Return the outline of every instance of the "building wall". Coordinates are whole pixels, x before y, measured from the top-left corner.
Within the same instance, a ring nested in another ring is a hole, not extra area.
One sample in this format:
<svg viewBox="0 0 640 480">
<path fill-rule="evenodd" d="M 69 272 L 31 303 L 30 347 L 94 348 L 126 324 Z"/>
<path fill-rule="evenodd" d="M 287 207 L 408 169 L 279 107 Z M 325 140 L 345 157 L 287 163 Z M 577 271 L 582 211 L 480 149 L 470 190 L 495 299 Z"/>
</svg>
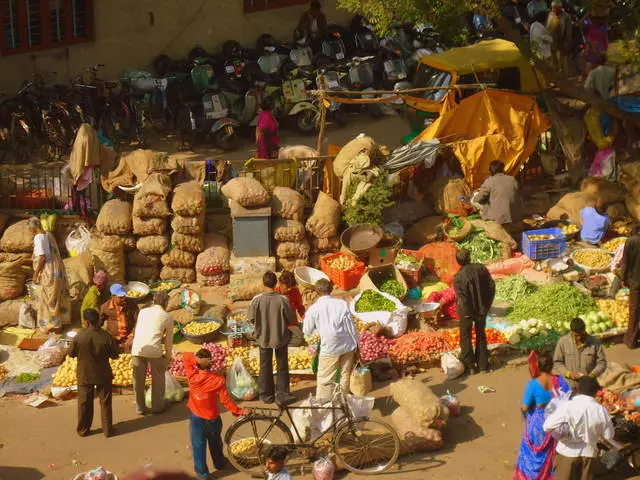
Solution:
<svg viewBox="0 0 640 480">
<path fill-rule="evenodd" d="M 301 15 L 309 6 L 303 5 L 247 14 L 243 13 L 243 0 L 95 0 L 94 5 L 95 41 L 64 48 L 0 57 L 0 90 L 13 91 L 33 72 L 44 74 L 53 71 L 57 72 L 57 82 L 66 82 L 88 67 L 98 63 L 106 65 L 100 78 L 117 79 L 124 69 L 148 68 L 155 56 L 163 52 L 174 58 L 184 58 L 190 49 L 197 44 L 212 52 L 219 51 L 223 41 L 234 39 L 247 46 L 254 46 L 258 36 L 263 33 L 269 33 L 280 39 L 289 41 Z M 323 6 L 328 19 L 345 25 L 352 16 L 349 12 L 336 8 L 337 0 L 325 0 Z"/>
</svg>

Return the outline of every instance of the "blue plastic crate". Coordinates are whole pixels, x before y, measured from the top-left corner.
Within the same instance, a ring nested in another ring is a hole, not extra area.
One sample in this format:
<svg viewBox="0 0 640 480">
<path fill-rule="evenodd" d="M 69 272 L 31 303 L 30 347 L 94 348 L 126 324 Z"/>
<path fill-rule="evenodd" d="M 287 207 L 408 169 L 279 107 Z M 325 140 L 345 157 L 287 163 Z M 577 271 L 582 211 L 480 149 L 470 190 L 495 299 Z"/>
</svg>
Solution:
<svg viewBox="0 0 640 480">
<path fill-rule="evenodd" d="M 550 258 L 556 258 L 562 255 L 566 248 L 566 238 L 561 228 L 546 228 L 548 229 L 531 230 L 523 232 L 522 237 L 522 249 L 523 253 L 533 260 L 542 260 Z M 540 235 L 543 234 L 549 234 L 555 238 L 548 240 L 530 240 L 529 235 Z"/>
</svg>

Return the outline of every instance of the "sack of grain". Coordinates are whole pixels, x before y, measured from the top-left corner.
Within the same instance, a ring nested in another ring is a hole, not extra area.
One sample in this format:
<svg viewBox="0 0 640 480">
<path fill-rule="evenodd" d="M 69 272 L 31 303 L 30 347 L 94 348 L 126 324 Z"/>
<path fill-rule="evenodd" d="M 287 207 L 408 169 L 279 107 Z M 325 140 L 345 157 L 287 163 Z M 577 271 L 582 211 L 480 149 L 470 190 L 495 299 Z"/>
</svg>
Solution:
<svg viewBox="0 0 640 480">
<path fill-rule="evenodd" d="M 181 301 L 182 291 L 183 289 L 179 288 L 173 290 L 168 293 L 168 297 L 169 297 L 167 306 L 165 310 L 168 312 L 171 312 L 182 308 Z"/>
<path fill-rule="evenodd" d="M 309 243 L 306 239 L 296 242 L 277 242 L 276 249 L 276 256 L 282 258 L 298 258 L 296 259 L 304 258 L 304 259 L 308 258 L 310 251 L 310 247 Z"/>
<path fill-rule="evenodd" d="M 236 202 L 244 207 L 256 207 L 266 205 L 269 201 L 269 195 L 267 191 L 260 182 L 252 178 L 246 177 L 240 177 L 231 179 L 220 189 L 224 196 Z"/>
<path fill-rule="evenodd" d="M 19 325 L 20 319 L 20 313 L 23 302 L 20 300 L 7 300 L 0 303 L 0 328 L 9 327 L 13 326 L 14 327 Z"/>
<path fill-rule="evenodd" d="M 136 217 L 147 218 L 155 217 L 153 218 L 166 218 L 172 215 L 168 205 L 167 200 L 159 196 L 149 195 L 140 198 L 137 193 L 134 199 L 132 214 Z"/>
<path fill-rule="evenodd" d="M 273 229 L 274 237 L 276 241 L 298 242 L 306 239 L 306 233 L 304 225 L 300 221 L 281 219 L 277 219 L 274 223 Z"/>
<path fill-rule="evenodd" d="M 186 325 L 195 319 L 196 315 L 189 310 L 181 307 L 178 309 L 170 312 L 170 316 L 174 322 L 176 322 L 182 325 Z"/>
<path fill-rule="evenodd" d="M 229 272 L 224 272 L 220 273 L 211 275 L 204 275 L 198 272 L 197 273 L 197 283 L 201 286 L 223 286 L 229 284 Z"/>
<path fill-rule="evenodd" d="M 190 252 L 182 250 L 178 248 L 173 248 L 161 256 L 162 265 L 166 266 L 178 268 L 191 268 L 195 265 L 196 261 L 196 255 Z"/>
<path fill-rule="evenodd" d="M 0 263 L 0 301 L 15 299 L 23 295 L 25 288 L 26 277 L 18 260 L 13 262 L 6 262 Z"/>
<path fill-rule="evenodd" d="M 607 209 L 607 213 L 609 216 L 612 222 L 617 220 L 621 220 L 628 217 L 629 213 L 625 205 L 624 200 L 623 202 L 611 204 Z"/>
<path fill-rule="evenodd" d="M 127 268 L 127 276 L 129 281 L 136 281 L 140 282 L 149 283 L 156 281 L 160 275 L 160 266 L 146 266 L 128 265 Z"/>
<path fill-rule="evenodd" d="M 427 194 L 436 211 L 441 214 L 446 213 L 450 211 L 459 209 L 461 195 L 468 199 L 471 195 L 471 189 L 464 179 L 445 179 L 437 179 L 430 183 L 427 189 Z"/>
<path fill-rule="evenodd" d="M 196 265 L 196 269 L 200 274 L 207 275 L 211 275 L 229 271 L 230 267 L 230 253 L 227 240 L 225 237 L 215 234 L 207 234 L 205 237 L 205 250 L 197 256 Z"/>
<path fill-rule="evenodd" d="M 150 236 L 140 237 L 137 242 L 137 250 L 144 254 L 149 255 L 160 255 L 164 253 L 169 247 L 169 237 L 166 235 L 154 235 Z"/>
<path fill-rule="evenodd" d="M 423 218 L 435 215 L 434 207 L 425 200 L 409 200 L 407 201 L 396 202 L 392 207 L 387 207 L 384 211 L 384 223 L 386 224 L 394 222 L 398 222 L 404 227 L 410 227 Z"/>
<path fill-rule="evenodd" d="M 92 247 L 97 250 L 99 250 L 116 253 L 122 251 L 124 247 L 123 242 L 120 236 L 112 235 L 104 235 L 97 233 L 92 233 L 90 243 L 90 248 Z"/>
<path fill-rule="evenodd" d="M 9 262 L 17 262 L 23 266 L 27 266 L 32 265 L 33 261 L 33 253 L 8 253 L 0 252 L 0 263 Z"/>
<path fill-rule="evenodd" d="M 123 244 L 124 252 L 127 253 L 131 252 L 136 250 L 137 246 L 137 237 L 133 235 L 121 235 L 120 238 Z"/>
<path fill-rule="evenodd" d="M 416 379 L 408 377 L 406 377 L 391 384 L 390 389 L 393 400 L 401 406 L 405 408 L 415 423 L 428 428 L 440 428 L 446 424 L 449 412 L 447 407 L 441 404 L 440 400 L 427 385 Z"/>
<path fill-rule="evenodd" d="M 161 265 L 161 255 L 147 255 L 135 250 L 127 254 L 127 261 L 128 265 L 145 267 L 157 266 Z"/>
<path fill-rule="evenodd" d="M 6 227 L 9 221 L 10 217 L 9 215 L 0 213 L 0 236 L 3 234 Z"/>
<path fill-rule="evenodd" d="M 13 253 L 32 253 L 34 244 L 33 239 L 37 232 L 29 226 L 28 220 L 22 220 L 11 225 L 6 229 L 0 240 L 0 249 L 3 251 Z"/>
<path fill-rule="evenodd" d="M 630 216 L 637 221 L 640 222 L 640 202 L 637 201 L 636 198 L 631 195 L 628 195 L 625 200 L 625 205 L 628 211 Z"/>
<path fill-rule="evenodd" d="M 278 257 L 276 260 L 276 267 L 277 271 L 281 271 L 285 270 L 292 271 L 298 267 L 309 266 L 309 258 L 282 258 Z"/>
<path fill-rule="evenodd" d="M 336 252 L 340 250 L 342 246 L 340 240 L 339 236 L 337 236 L 326 238 L 318 238 L 314 236 L 310 237 L 311 252 L 315 253 L 322 252 Z"/>
<path fill-rule="evenodd" d="M 192 253 L 198 254 L 204 250 L 204 235 L 185 235 L 175 232 L 174 231 L 171 238 L 171 242 L 174 247 L 182 249 Z"/>
<path fill-rule="evenodd" d="M 125 283 L 125 258 L 123 245 L 119 237 L 107 237 L 110 238 L 116 238 L 118 241 L 119 248 L 113 248 L 115 241 L 109 242 L 104 240 L 104 238 L 97 238 L 93 234 L 89 248 L 92 258 L 93 265 L 95 270 L 102 270 L 106 272 L 110 283 Z M 108 247 L 108 250 L 103 249 L 104 245 Z"/>
<path fill-rule="evenodd" d="M 629 191 L 630 191 L 640 183 L 640 162 L 636 161 L 627 163 L 622 166 L 619 178 L 620 183 Z"/>
<path fill-rule="evenodd" d="M 574 192 L 564 195 L 547 213 L 547 220 L 554 220 L 567 219 L 579 225 L 582 224 L 580 213 L 581 210 L 587 206 L 595 206 L 595 199 L 587 193 L 583 192 Z"/>
<path fill-rule="evenodd" d="M 273 189 L 272 204 L 272 212 L 274 216 L 293 220 L 302 221 L 304 212 L 304 197 L 299 192 L 287 187 L 277 187 Z"/>
<path fill-rule="evenodd" d="M 133 217 L 133 233 L 140 236 L 163 235 L 167 229 L 167 220 L 164 218 L 151 218 Z"/>
<path fill-rule="evenodd" d="M 171 225 L 172 230 L 178 233 L 186 235 L 198 235 L 203 233 L 205 219 L 204 215 L 190 216 L 179 216 L 177 215 L 172 218 Z"/>
<path fill-rule="evenodd" d="M 437 240 L 437 239 L 442 232 L 444 218 L 439 216 L 435 216 L 433 217 L 428 217 L 423 219 L 411 227 L 405 234 L 404 239 L 405 243 L 420 246 Z"/>
<path fill-rule="evenodd" d="M 195 180 L 190 182 L 182 183 L 176 186 L 173 193 L 171 207 L 174 213 L 181 216 L 196 216 L 204 213 L 206 204 L 203 186 Z"/>
<path fill-rule="evenodd" d="M 581 192 L 585 193 L 593 197 L 596 203 L 596 204 L 607 205 L 622 202 L 624 199 L 624 190 L 617 185 L 604 178 L 596 177 L 586 177 L 581 184 Z"/>
<path fill-rule="evenodd" d="M 434 451 L 441 449 L 444 444 L 441 431 L 426 427 L 414 420 L 407 408 L 403 407 L 399 407 L 391 414 L 391 419 L 400 439 L 400 454 L 405 455 L 415 453 L 420 453 Z"/>
<path fill-rule="evenodd" d="M 250 300 L 255 296 L 265 291 L 261 276 L 250 275 L 235 275 L 231 277 L 229 287 L 229 293 L 231 301 Z"/>
<path fill-rule="evenodd" d="M 339 203 L 331 197 L 323 192 L 320 192 L 312 213 L 311 217 L 307 220 L 306 225 L 307 230 L 315 236 L 319 238 L 327 238 L 336 236 L 341 222 L 341 208 Z"/>
<path fill-rule="evenodd" d="M 101 208 L 96 221 L 96 227 L 101 233 L 109 235 L 126 235 L 132 233 L 132 204 L 118 199 L 114 199 L 106 202 Z"/>
<path fill-rule="evenodd" d="M 157 197 L 166 200 L 171 192 L 173 186 L 170 176 L 162 173 L 151 173 L 144 181 L 141 187 L 136 194 L 136 197 L 143 198 L 148 196 Z"/>
<path fill-rule="evenodd" d="M 163 266 L 163 267 L 160 273 L 160 280 L 177 280 L 183 283 L 194 283 L 196 280 L 196 271 L 192 268 L 176 268 L 167 266 Z"/>
<path fill-rule="evenodd" d="M 71 298 L 82 300 L 85 293 L 92 283 L 94 273 L 93 260 L 90 252 L 86 251 L 74 257 L 64 259 L 63 261 L 67 278 L 67 283 L 69 287 Z"/>
<path fill-rule="evenodd" d="M 375 142 L 370 136 L 364 136 L 353 139 L 342 147 L 335 158 L 333 165 L 335 176 L 342 177 L 345 171 L 353 159 L 360 154 L 366 154 L 372 159 L 377 149 Z"/>
</svg>

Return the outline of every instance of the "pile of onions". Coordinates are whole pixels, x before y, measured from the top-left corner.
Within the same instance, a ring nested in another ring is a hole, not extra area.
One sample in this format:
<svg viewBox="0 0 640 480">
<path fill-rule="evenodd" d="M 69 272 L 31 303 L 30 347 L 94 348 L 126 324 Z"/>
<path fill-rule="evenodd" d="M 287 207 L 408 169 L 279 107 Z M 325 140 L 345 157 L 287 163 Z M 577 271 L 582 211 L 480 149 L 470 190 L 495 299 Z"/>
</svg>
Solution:
<svg viewBox="0 0 640 480">
<path fill-rule="evenodd" d="M 378 337 L 369 331 L 363 331 L 360 335 L 360 356 L 362 361 L 366 362 L 370 362 L 387 356 L 387 352 L 394 341 L 383 337 Z"/>
<path fill-rule="evenodd" d="M 171 374 L 175 376 L 181 377 L 185 376 L 184 366 L 182 354 L 177 354 L 172 360 L 170 364 L 168 369 Z"/>
<path fill-rule="evenodd" d="M 209 342 L 202 344 L 202 347 L 206 349 L 211 352 L 213 363 L 212 370 L 217 371 L 221 371 L 226 369 L 226 358 L 228 354 L 228 350 L 224 347 L 219 344 Z"/>
</svg>

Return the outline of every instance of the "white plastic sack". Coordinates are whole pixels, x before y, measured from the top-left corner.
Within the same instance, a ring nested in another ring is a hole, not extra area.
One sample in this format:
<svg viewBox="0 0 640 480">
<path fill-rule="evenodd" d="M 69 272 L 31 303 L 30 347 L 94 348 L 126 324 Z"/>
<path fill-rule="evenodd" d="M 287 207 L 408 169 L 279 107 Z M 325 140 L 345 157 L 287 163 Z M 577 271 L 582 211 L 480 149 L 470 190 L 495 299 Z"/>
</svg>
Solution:
<svg viewBox="0 0 640 480">
<path fill-rule="evenodd" d="M 83 224 L 70 232 L 65 241 L 65 246 L 70 257 L 74 257 L 84 252 L 88 251 L 91 238 L 91 235 L 88 229 Z"/>
<path fill-rule="evenodd" d="M 353 317 L 357 317 L 362 323 L 371 323 L 376 322 L 385 328 L 390 328 L 393 336 L 396 337 L 403 335 L 406 331 L 407 327 L 407 321 L 409 309 L 398 299 L 384 292 L 377 292 L 395 303 L 397 309 L 393 312 L 381 311 L 375 312 L 357 313 L 355 310 L 355 305 L 363 293 L 358 294 L 350 303 L 350 311 Z"/>
<path fill-rule="evenodd" d="M 291 413 L 292 421 L 295 426 L 292 426 L 291 430 L 293 434 L 295 443 L 300 443 L 309 441 L 311 438 L 311 427 L 313 411 L 301 408 L 299 409 L 294 409 Z M 300 407 L 311 407 L 311 396 L 300 404 Z"/>
<path fill-rule="evenodd" d="M 227 374 L 227 386 L 232 396 L 238 400 L 254 400 L 258 394 L 258 388 L 257 384 L 246 368 L 241 358 L 238 356 Z"/>
<path fill-rule="evenodd" d="M 164 400 L 168 403 L 178 403 L 185 399 L 185 395 L 184 388 L 169 371 L 165 371 L 165 389 Z M 152 409 L 152 386 L 147 388 L 145 395 L 145 405 L 148 409 Z"/>
<path fill-rule="evenodd" d="M 441 357 L 441 367 L 448 379 L 452 380 L 453 379 L 457 378 L 463 374 L 465 369 L 464 365 L 456 356 L 456 355 L 450 352 L 446 352 Z"/>
<path fill-rule="evenodd" d="M 19 316 L 19 320 L 18 325 L 20 328 L 35 329 L 37 325 L 37 315 L 32 306 L 24 302 L 20 306 Z"/>
<path fill-rule="evenodd" d="M 366 417 L 373 409 L 376 398 L 367 396 L 361 397 L 349 394 L 346 395 L 347 403 L 353 416 L 357 418 L 362 417 Z"/>
<path fill-rule="evenodd" d="M 313 476 L 315 480 L 333 480 L 335 472 L 335 467 L 332 461 L 326 457 L 322 457 L 314 462 L 312 472 Z"/>
<path fill-rule="evenodd" d="M 59 340 L 55 334 L 50 334 L 46 342 L 39 347 L 36 353 L 37 360 L 42 369 L 60 365 L 64 360 L 67 350 L 63 341 Z"/>
<path fill-rule="evenodd" d="M 552 398 L 545 408 L 544 415 L 545 420 L 551 415 L 564 403 L 569 401 L 571 396 L 571 391 L 563 392 L 554 389 Z M 561 426 L 550 432 L 551 436 L 556 440 L 560 440 L 569 436 L 570 432 L 569 424 L 564 422 Z"/>
</svg>

